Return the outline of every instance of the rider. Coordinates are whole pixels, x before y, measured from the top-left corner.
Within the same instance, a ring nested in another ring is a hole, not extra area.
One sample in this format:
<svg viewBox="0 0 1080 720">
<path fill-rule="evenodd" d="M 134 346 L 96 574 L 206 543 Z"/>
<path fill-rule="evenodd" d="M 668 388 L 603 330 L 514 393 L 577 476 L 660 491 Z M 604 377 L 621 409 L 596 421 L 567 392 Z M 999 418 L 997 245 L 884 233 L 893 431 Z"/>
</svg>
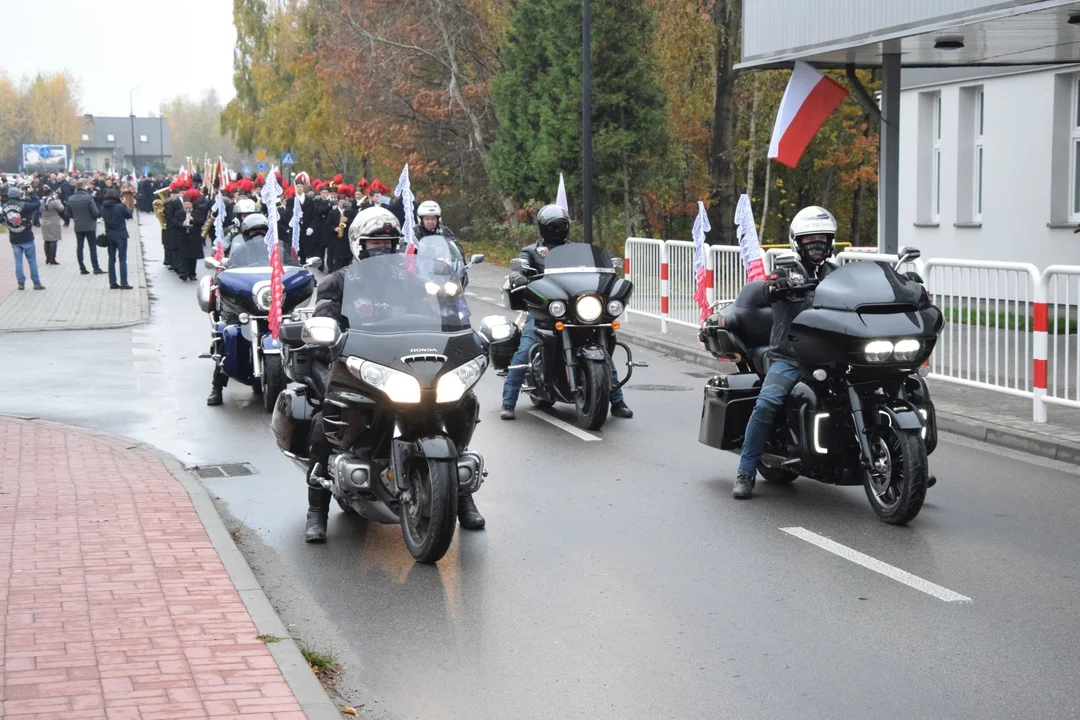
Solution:
<svg viewBox="0 0 1080 720">
<path fill-rule="evenodd" d="M 328 516 L 332 493 L 324 487 L 324 474 L 332 449 L 324 434 L 321 413 L 317 413 L 313 419 L 309 452 L 308 493 L 309 504 L 304 541 L 311 543 L 325 543 Z M 372 257 L 393 254 L 402 237 L 401 225 L 393 213 L 381 206 L 373 206 L 360 211 L 349 227 L 350 248 L 356 262 Z M 346 272 L 352 266 L 347 266 L 327 276 L 318 286 L 314 317 L 329 317 L 342 324 L 342 305 Z M 476 507 L 472 494 L 464 490 L 458 490 L 458 516 L 460 524 L 467 529 L 482 529 L 486 522 Z M 316 361 L 312 371 L 325 379 L 330 371 L 324 362 Z"/>
<path fill-rule="evenodd" d="M 217 406 L 223 404 L 222 391 L 227 384 L 229 378 L 221 368 L 224 352 L 221 335 L 215 331 L 213 341 L 212 353 L 217 356 L 212 383 L 212 390 L 207 399 L 207 406 Z M 233 250 L 239 247 L 245 242 L 255 240 L 262 241 L 268 229 L 268 220 L 264 215 L 252 212 L 246 216 L 241 226 L 240 233 L 242 241 L 232 244 Z M 230 313 L 222 313 L 221 319 L 226 326 L 239 322 L 238 316 Z"/>
<path fill-rule="evenodd" d="M 432 200 L 423 201 L 418 207 L 416 214 L 420 221 L 415 231 L 417 239 L 432 235 L 440 234 L 450 240 L 464 257 L 464 252 L 459 242 L 453 232 L 441 222 L 441 208 L 438 203 Z"/>
<path fill-rule="evenodd" d="M 798 255 L 802 267 L 780 267 L 767 278 L 763 288 L 762 301 L 771 305 L 773 321 L 768 357 L 770 361 L 767 372 L 748 424 L 742 448 L 737 478 L 733 488 L 733 496 L 738 499 L 749 499 L 755 486 L 757 468 L 777 412 L 784 404 L 792 389 L 802 376 L 789 337 L 789 332 L 794 318 L 813 302 L 813 291 L 799 290 L 809 280 L 821 280 L 837 268 L 826 260 L 832 255 L 837 227 L 834 216 L 824 207 L 811 206 L 798 211 L 789 226 L 789 239 L 792 250 Z"/>
<path fill-rule="evenodd" d="M 229 226 L 225 228 L 225 237 L 222 244 L 225 256 L 229 255 L 233 243 L 238 235 L 242 237 L 242 229 L 245 219 L 250 216 L 257 213 L 257 207 L 255 201 L 246 197 L 237 200 L 233 206 L 233 221 Z M 243 243 L 243 238 L 238 245 Z"/>
<path fill-rule="evenodd" d="M 550 250 L 566 243 L 570 226 L 570 216 L 560 205 L 550 204 L 541 208 L 537 215 L 537 221 L 540 237 L 539 241 L 522 249 L 518 256 L 527 261 L 531 272 L 543 273 L 545 259 Z M 512 420 L 516 418 L 515 408 L 525 377 L 525 369 L 509 370 L 504 384 L 501 416 L 502 420 Z M 510 365 L 522 365 L 528 362 L 531 348 L 538 342 L 532 316 L 528 314 L 518 347 Z M 621 388 L 615 388 L 611 393 L 611 415 L 622 418 L 633 418 L 633 413 L 624 400 Z M 510 288 L 520 287 L 528 283 L 528 278 L 520 273 L 510 272 Z M 611 365 L 613 383 L 619 382 L 613 361 Z"/>
</svg>

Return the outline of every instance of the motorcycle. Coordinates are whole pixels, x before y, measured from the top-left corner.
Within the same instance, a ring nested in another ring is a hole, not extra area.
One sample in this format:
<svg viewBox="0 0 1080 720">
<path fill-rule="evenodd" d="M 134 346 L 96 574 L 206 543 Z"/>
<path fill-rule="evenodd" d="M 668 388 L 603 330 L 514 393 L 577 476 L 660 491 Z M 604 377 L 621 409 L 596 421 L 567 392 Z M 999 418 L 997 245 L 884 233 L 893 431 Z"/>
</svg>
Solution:
<svg viewBox="0 0 1080 720">
<path fill-rule="evenodd" d="M 271 423 L 279 449 L 307 473 L 314 412 L 321 412 L 325 434 L 332 447 L 325 484 L 343 511 L 385 524 L 400 524 L 407 550 L 421 563 L 436 563 L 451 545 L 456 526 L 459 487 L 475 493 L 487 474 L 482 455 L 468 449 L 480 413 L 473 389 L 488 365 L 480 337 L 473 331 L 468 307 L 454 268 L 430 257 L 401 254 L 374 256 L 354 263 L 345 270 L 340 325 L 334 318 L 314 317 L 282 324 L 283 345 L 290 376 L 298 383 L 279 394 Z"/>
<path fill-rule="evenodd" d="M 272 411 L 277 395 L 287 384 L 282 362 L 280 342 L 272 339 L 267 320 L 272 297 L 271 276 L 266 245 L 260 238 L 232 246 L 229 256 L 222 263 L 212 258 L 204 258 L 205 267 L 218 271 L 215 275 L 202 277 L 197 286 L 197 298 L 201 310 L 209 315 L 212 328 L 211 352 L 199 356 L 215 360 L 225 375 L 253 388 L 255 394 L 261 394 L 264 410 Z M 303 267 L 296 265 L 288 248 L 282 246 L 282 261 L 284 266 L 282 312 L 284 318 L 311 297 L 315 288 L 315 279 L 308 268 L 318 269 L 321 261 L 313 258 Z"/>
<path fill-rule="evenodd" d="M 519 257 L 511 261 L 510 269 L 528 276 L 528 283 L 516 289 L 504 284 L 505 306 L 513 310 L 526 312 L 532 317 L 538 342 L 532 349 L 527 362 L 519 366 L 510 366 L 511 359 L 520 341 L 522 326 L 501 316 L 483 318 L 480 331 L 489 345 L 492 364 L 500 371 L 523 369 L 526 373 L 524 388 L 535 407 L 548 408 L 559 402 L 575 404 L 578 423 L 583 429 L 596 430 L 603 426 L 608 416 L 611 390 L 630 381 L 634 367 L 647 367 L 647 363 L 634 362 L 630 347 L 617 339 L 618 320 L 633 292 L 632 282 L 617 276 L 614 268 L 621 266 L 621 259 L 611 259 L 604 250 L 589 244 L 566 244 L 551 249 L 545 260 L 545 272 L 539 273 Z M 617 345 L 627 356 L 625 377 L 613 387 L 611 359 Z"/>
<path fill-rule="evenodd" d="M 758 470 L 767 483 L 789 483 L 802 475 L 830 485 L 863 485 L 874 512 L 887 524 L 906 524 L 918 516 L 929 484 L 928 457 L 937 446 L 936 414 L 927 386 L 925 362 L 932 353 L 945 320 L 930 298 L 916 272 L 898 273 L 898 267 L 919 257 L 919 250 L 904 247 L 895 268 L 883 262 L 860 261 L 841 266 L 819 282 L 808 282 L 803 291 L 814 291 L 812 305 L 795 316 L 790 332 L 796 358 L 804 371 L 804 379 L 795 385 L 770 434 Z M 746 284 L 733 303 L 706 318 L 698 336 L 715 358 L 737 365 L 737 373 L 716 375 L 706 383 L 698 441 L 714 448 L 740 453 L 747 425 L 767 370 L 772 316 L 760 281 Z M 794 253 L 775 262 L 800 270 Z"/>
</svg>

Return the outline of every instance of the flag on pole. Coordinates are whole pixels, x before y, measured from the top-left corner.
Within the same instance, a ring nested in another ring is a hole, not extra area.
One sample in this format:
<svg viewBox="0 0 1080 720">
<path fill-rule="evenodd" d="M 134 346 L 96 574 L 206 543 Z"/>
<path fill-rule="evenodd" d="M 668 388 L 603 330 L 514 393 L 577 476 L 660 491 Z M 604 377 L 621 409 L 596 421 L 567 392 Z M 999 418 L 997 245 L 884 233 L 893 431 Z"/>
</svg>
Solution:
<svg viewBox="0 0 1080 720">
<path fill-rule="evenodd" d="M 692 228 L 692 237 L 694 244 L 694 266 L 695 284 L 694 301 L 701 310 L 701 319 L 704 320 L 707 316 L 709 306 L 707 288 L 707 248 L 705 244 L 705 234 L 711 230 L 711 226 L 708 220 L 706 209 L 702 201 L 698 201 L 699 211 Z"/>
<path fill-rule="evenodd" d="M 282 319 L 283 289 L 283 281 L 284 271 L 277 234 L 278 214 L 277 202 L 283 191 L 276 178 L 277 169 L 275 166 L 267 176 L 261 194 L 261 199 L 266 210 L 268 225 L 265 240 L 268 248 L 271 271 L 271 304 L 267 322 L 273 339 L 277 340 Z"/>
<path fill-rule="evenodd" d="M 300 248 L 300 239 L 302 212 L 301 197 L 300 193 L 296 193 L 293 200 L 293 210 L 290 222 L 291 236 L 291 245 L 294 254 L 298 256 Z"/>
<path fill-rule="evenodd" d="M 224 218 L 226 214 L 226 207 L 221 188 L 219 188 L 216 194 L 215 201 L 213 208 L 214 216 L 215 240 L 215 250 L 214 259 L 221 263 L 224 258 L 224 248 L 223 244 L 224 234 Z"/>
<path fill-rule="evenodd" d="M 562 172 L 560 174 L 558 189 L 557 193 L 556 204 L 561 207 L 569 213 L 568 203 L 567 200 L 564 180 Z"/>
<path fill-rule="evenodd" d="M 746 194 L 742 194 L 737 205 L 734 219 L 740 250 L 740 255 L 745 269 L 748 282 L 764 280 L 765 276 L 762 253 L 756 230 L 750 199 Z"/>
<path fill-rule="evenodd" d="M 848 95 L 848 90 L 832 79 L 824 75 L 805 62 L 797 61 L 782 99 L 773 130 L 768 157 L 790 167 L 795 167 L 808 144 L 827 119 Z"/>
<path fill-rule="evenodd" d="M 414 215 L 414 198 L 409 177 L 408 164 L 405 164 L 394 192 L 395 197 L 401 196 L 403 201 L 404 217 L 403 234 L 407 243 L 406 254 L 415 254 L 417 250 L 415 235 L 413 231 Z"/>
</svg>

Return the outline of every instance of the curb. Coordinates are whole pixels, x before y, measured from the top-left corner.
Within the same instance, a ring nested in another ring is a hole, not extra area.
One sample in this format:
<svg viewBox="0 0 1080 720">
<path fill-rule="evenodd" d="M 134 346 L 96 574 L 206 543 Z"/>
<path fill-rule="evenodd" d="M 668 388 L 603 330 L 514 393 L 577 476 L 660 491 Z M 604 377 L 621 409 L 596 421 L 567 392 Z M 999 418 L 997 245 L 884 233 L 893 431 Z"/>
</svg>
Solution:
<svg viewBox="0 0 1080 720">
<path fill-rule="evenodd" d="M 307 663 L 295 641 L 288 632 L 228 531 L 207 490 L 201 483 L 188 473 L 180 461 L 156 447 L 118 435 L 71 425 L 65 425 L 84 433 L 117 439 L 153 454 L 186 490 L 214 548 L 218 552 L 224 567 L 260 634 L 282 638 L 279 642 L 266 644 L 291 691 L 309 720 L 341 720 L 341 713 Z M 34 416 L 3 414 L 3 416 L 22 420 L 52 422 Z"/>
<path fill-rule="evenodd" d="M 1005 426 L 978 422 L 963 416 L 938 409 L 937 416 L 939 430 L 993 445 L 1069 464 L 1080 466 L 1080 444 L 1061 441 Z M 618 335 L 633 344 L 711 369 L 723 371 L 731 367 L 702 351 L 669 341 L 628 331 L 623 326 Z"/>
</svg>

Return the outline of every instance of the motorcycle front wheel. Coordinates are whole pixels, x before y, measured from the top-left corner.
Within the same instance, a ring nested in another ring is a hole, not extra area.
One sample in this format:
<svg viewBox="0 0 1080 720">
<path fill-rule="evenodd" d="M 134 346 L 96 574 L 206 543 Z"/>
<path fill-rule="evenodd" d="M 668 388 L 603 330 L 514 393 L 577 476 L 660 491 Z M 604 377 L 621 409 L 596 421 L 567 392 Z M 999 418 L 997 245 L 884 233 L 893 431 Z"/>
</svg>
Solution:
<svg viewBox="0 0 1080 720">
<path fill-rule="evenodd" d="M 609 365 L 600 361 L 592 360 L 578 364 L 578 386 L 575 401 L 579 426 L 587 430 L 599 430 L 604 424 L 608 416 L 610 401 L 611 378 Z"/>
<path fill-rule="evenodd" d="M 262 400 L 264 408 L 267 412 L 272 412 L 278 396 L 286 386 L 286 379 L 281 356 L 269 354 L 263 357 L 263 374 L 262 381 L 263 385 Z"/>
<path fill-rule="evenodd" d="M 889 524 L 903 525 L 914 519 L 920 511 L 925 498 L 927 486 L 928 463 L 925 445 L 918 431 L 908 431 L 888 426 L 868 428 L 868 438 L 872 455 L 872 469 L 864 474 L 864 487 L 871 506 L 880 519 Z"/>
<path fill-rule="evenodd" d="M 435 563 L 445 555 L 453 539 L 457 521 L 457 464 L 447 460 L 429 460 L 419 456 L 413 461 L 409 479 L 409 487 L 402 499 L 400 520 L 404 541 L 410 553 L 418 562 L 431 564 Z"/>
</svg>

